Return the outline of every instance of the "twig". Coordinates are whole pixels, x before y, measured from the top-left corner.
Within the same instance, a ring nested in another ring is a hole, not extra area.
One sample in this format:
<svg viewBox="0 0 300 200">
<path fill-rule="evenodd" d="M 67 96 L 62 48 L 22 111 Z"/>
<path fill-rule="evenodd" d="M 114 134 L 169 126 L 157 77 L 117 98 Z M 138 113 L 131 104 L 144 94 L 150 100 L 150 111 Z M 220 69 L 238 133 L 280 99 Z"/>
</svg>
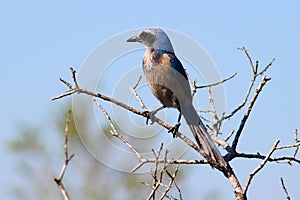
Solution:
<svg viewBox="0 0 300 200">
<path fill-rule="evenodd" d="M 286 196 L 286 199 L 289 200 L 291 199 L 287 190 L 285 186 L 283 178 L 282 177 L 280 178 L 282 187 Z"/>
<path fill-rule="evenodd" d="M 174 184 L 177 190 L 179 195 L 179 199 L 182 200 L 183 200 L 182 194 L 181 190 L 175 181 L 174 180 Z"/>
<path fill-rule="evenodd" d="M 140 75 L 137 82 L 134 86 L 131 87 L 135 90 L 139 84 L 142 78 L 142 75 Z"/>
<path fill-rule="evenodd" d="M 189 84 L 191 88 L 191 96 L 193 97 L 194 96 L 196 92 L 196 88 L 193 86 L 195 86 L 194 82 L 195 83 L 196 80 L 195 79 L 193 84 L 193 82 L 190 76 L 189 75 L 188 71 L 187 71 L 185 67 L 184 69 L 188 79 Z"/>
<path fill-rule="evenodd" d="M 276 150 L 287 149 L 295 147 L 297 151 L 298 147 L 299 149 L 300 143 L 299 142 L 294 144 L 288 145 L 286 145 L 282 146 L 276 148 L 278 149 Z"/>
<path fill-rule="evenodd" d="M 237 47 L 238 51 L 239 50 L 245 51 L 244 52 L 246 55 L 249 61 L 250 65 L 252 69 L 253 74 L 256 74 L 257 72 L 258 62 L 256 62 L 256 66 L 255 67 L 252 61 L 251 57 L 248 52 L 248 50 L 244 47 Z"/>
<path fill-rule="evenodd" d="M 211 114 L 214 119 L 216 118 L 217 120 L 217 117 L 215 105 L 214 100 L 212 94 L 211 88 L 209 87 L 208 91 L 209 101 L 211 105 L 211 110 L 212 110 Z"/>
<path fill-rule="evenodd" d="M 165 198 L 172 199 L 177 199 L 170 195 L 169 193 L 173 186 L 174 184 L 178 192 L 180 200 L 182 200 L 182 196 L 181 191 L 178 185 L 176 184 L 175 179 L 177 175 L 179 167 L 179 165 L 177 164 L 172 174 L 167 168 L 169 163 L 168 162 L 167 156 L 168 154 L 168 150 L 165 151 L 163 162 L 160 162 L 160 156 L 163 149 L 163 145 L 162 143 L 158 151 L 156 153 L 152 148 L 152 150 L 154 157 L 154 168 L 155 169 L 151 170 L 151 175 L 153 180 L 151 184 L 143 182 L 140 182 L 146 186 L 151 188 L 151 191 L 147 198 L 148 200 L 152 199 L 154 200 L 156 196 L 156 194 L 158 191 L 161 195 L 159 199 L 161 200 Z M 166 184 L 164 183 L 165 178 L 164 177 L 165 173 L 168 177 L 170 181 Z M 163 165 L 159 171 L 159 164 L 163 164 Z"/>
<path fill-rule="evenodd" d="M 169 183 L 164 193 L 161 195 L 160 200 L 164 200 L 163 199 L 168 193 L 171 189 L 173 184 L 175 183 L 175 178 L 177 174 L 179 167 L 179 165 L 177 164 L 175 169 L 172 175 L 167 169 L 166 172 L 170 179 Z M 181 197 L 181 193 L 179 189 L 178 191 Z"/>
<path fill-rule="evenodd" d="M 271 79 L 264 76 L 261 81 L 259 85 L 256 90 L 256 91 L 251 100 L 243 117 L 240 124 L 237 132 L 236 133 L 234 140 L 232 144 L 232 148 L 235 152 L 239 139 L 239 138 L 242 132 L 248 118 L 249 117 L 252 110 L 252 108 L 254 104 L 257 99 L 257 98 L 265 85 Z"/>
<path fill-rule="evenodd" d="M 295 129 L 294 134 L 294 138 L 295 144 L 300 144 L 300 140 L 298 138 L 298 131 L 299 130 Z M 297 152 L 298 154 L 299 146 L 300 145 L 296 146 L 296 148 L 294 152 L 293 157 L 296 158 Z M 291 164 L 290 162 L 289 164 Z"/>
<path fill-rule="evenodd" d="M 142 157 L 141 156 L 135 148 L 130 144 L 129 143 L 124 137 L 119 134 L 111 120 L 111 119 L 109 115 L 102 105 L 98 103 L 94 98 L 93 100 L 94 102 L 99 108 L 103 113 L 110 125 L 112 129 L 112 131 L 111 131 L 113 136 L 118 138 L 119 139 L 127 146 L 128 146 L 129 149 L 137 156 L 139 160 L 142 160 Z"/>
<path fill-rule="evenodd" d="M 250 83 L 249 87 L 247 91 L 244 99 L 241 103 L 241 104 L 236 107 L 230 114 L 224 116 L 221 120 L 225 120 L 230 118 L 242 108 L 243 108 L 248 100 L 250 94 L 252 90 L 253 86 L 255 82 L 255 78 L 252 78 L 251 82 Z"/>
<path fill-rule="evenodd" d="M 197 112 L 206 113 L 212 113 L 212 110 L 208 109 L 204 110 L 197 110 Z"/>
<path fill-rule="evenodd" d="M 76 70 L 74 70 L 71 66 L 70 69 L 72 74 L 72 78 L 74 82 L 76 88 L 79 88 L 76 77 Z"/>
<path fill-rule="evenodd" d="M 221 120 L 229 119 L 231 117 L 238 111 L 245 106 L 245 105 L 248 100 L 248 98 L 251 92 L 257 77 L 264 74 L 269 68 L 273 63 L 276 60 L 273 58 L 270 63 L 259 72 L 258 71 L 258 61 L 256 61 L 255 67 L 250 56 L 247 49 L 244 47 L 238 47 L 239 50 L 243 50 L 247 57 L 249 61 L 251 68 L 252 68 L 253 76 L 248 89 L 246 93 L 245 97 L 241 104 L 236 107 L 231 113 L 223 117 Z"/>
<path fill-rule="evenodd" d="M 298 138 L 298 129 L 295 129 L 294 133 L 294 137 L 295 143 L 300 142 L 300 140 Z"/>
<path fill-rule="evenodd" d="M 137 94 L 136 89 L 136 88 L 140 82 L 140 81 L 142 77 L 143 76 L 139 76 L 139 78 L 137 82 L 134 86 L 130 87 L 131 92 L 132 92 L 138 101 L 144 111 L 147 111 L 147 109 L 145 105 L 139 95 Z"/>
<path fill-rule="evenodd" d="M 243 193 L 246 194 L 250 184 L 254 176 L 265 166 L 268 161 L 268 160 L 276 149 L 280 141 L 281 140 L 277 140 L 272 147 L 268 154 L 267 154 L 265 158 L 257 168 L 252 172 L 248 175 L 248 178 L 243 189 Z"/>
<path fill-rule="evenodd" d="M 99 93 L 96 93 L 83 88 L 76 87 L 76 83 L 74 87 L 68 82 L 65 80 L 61 78 L 60 77 L 60 81 L 64 83 L 70 90 L 69 90 L 65 93 L 52 98 L 53 101 L 71 95 L 75 93 L 83 93 L 93 97 L 100 98 L 103 100 L 111 102 L 134 113 L 143 116 L 144 114 L 145 113 L 132 107 L 124 103 L 112 98 Z M 75 83 L 77 82 L 75 74 L 75 70 L 72 69 L 74 68 L 70 68 L 72 75 L 74 83 Z"/>
<path fill-rule="evenodd" d="M 298 135 L 298 131 L 299 130 L 295 129 L 294 134 L 294 142 L 295 142 L 294 144 L 286 145 L 278 147 L 277 146 L 277 150 L 286 149 L 295 148 L 294 152 L 292 156 L 292 157 L 289 158 L 287 162 L 280 162 L 282 163 L 286 163 L 290 165 L 292 165 L 292 162 L 296 162 L 300 163 L 300 160 L 298 159 L 296 159 L 297 154 L 300 146 L 300 142 L 297 135 Z"/>
<path fill-rule="evenodd" d="M 162 159 L 157 160 L 153 159 L 148 159 L 142 158 L 137 166 L 133 168 L 131 172 L 135 172 L 145 164 L 150 163 L 155 163 L 155 162 L 163 164 L 163 163 L 172 164 L 185 164 L 189 165 L 193 164 L 194 165 L 205 164 L 209 164 L 207 160 L 188 160 L 174 159 L 170 159 L 166 160 Z"/>
<path fill-rule="evenodd" d="M 256 154 L 237 153 L 235 153 L 233 158 L 230 159 L 230 160 L 237 157 L 240 158 L 257 159 L 263 160 L 267 157 L 258 153 Z M 278 157 L 268 158 L 268 161 L 271 162 L 276 162 L 287 161 L 287 164 L 290 160 L 292 163 L 292 161 L 297 163 L 300 164 L 300 160 L 293 157 L 284 156 L 282 157 Z"/>
<path fill-rule="evenodd" d="M 224 141 L 227 142 L 231 137 L 234 133 L 234 130 L 233 130 L 225 137 Z"/>
<path fill-rule="evenodd" d="M 261 73 L 260 71 L 257 75 L 263 75 L 267 70 L 273 63 L 275 61 L 274 57 L 269 64 L 262 70 L 261 69 Z"/>
<path fill-rule="evenodd" d="M 68 151 L 68 139 L 69 127 L 71 114 L 71 110 L 69 110 L 66 121 L 66 124 L 64 134 L 64 149 L 65 159 L 64 164 L 62 167 L 60 174 L 58 178 L 54 178 L 54 180 L 56 183 L 62 194 L 64 198 L 64 200 L 68 200 L 70 199 L 68 194 L 66 190 L 62 181 L 68 165 L 71 160 L 74 156 L 74 154 L 72 154 L 69 158 Z"/>
<path fill-rule="evenodd" d="M 235 73 L 229 77 L 217 82 L 206 85 L 202 85 L 198 86 L 196 84 L 197 80 L 196 82 L 195 80 L 193 84 L 195 89 L 202 89 L 204 88 L 216 86 L 225 82 L 233 78 L 238 74 L 236 73 Z"/>
<path fill-rule="evenodd" d="M 208 91 L 209 101 L 211 105 L 211 112 L 212 110 L 211 115 L 212 119 L 211 122 L 213 127 L 212 131 L 212 135 L 214 136 L 218 136 L 220 133 L 221 128 L 222 124 L 222 120 L 219 120 L 219 117 L 218 117 L 216 109 L 214 100 L 212 94 L 211 88 L 209 87 Z M 217 137 L 214 140 L 218 139 L 220 141 Z"/>
<path fill-rule="evenodd" d="M 155 163 L 154 168 L 152 176 L 153 180 L 152 186 L 152 190 L 147 199 L 148 200 L 152 199 L 154 200 L 155 198 L 155 194 L 159 187 L 161 182 L 161 181 L 162 180 L 157 178 L 158 164 L 160 163 L 156 162 Z M 155 160 L 158 160 L 160 156 L 160 154 L 163 148 L 163 144 L 161 144 L 160 148 L 157 153 L 157 155 L 154 150 L 153 148 L 152 150 L 154 157 Z M 162 179 L 162 174 L 161 177 Z"/>
</svg>

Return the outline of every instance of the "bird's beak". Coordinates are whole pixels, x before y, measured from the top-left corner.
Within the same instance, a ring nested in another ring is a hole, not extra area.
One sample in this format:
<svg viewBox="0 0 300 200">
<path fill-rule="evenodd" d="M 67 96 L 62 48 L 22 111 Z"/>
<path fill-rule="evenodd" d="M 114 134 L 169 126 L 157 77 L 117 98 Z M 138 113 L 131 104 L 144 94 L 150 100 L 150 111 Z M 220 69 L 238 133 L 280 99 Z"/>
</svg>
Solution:
<svg viewBox="0 0 300 200">
<path fill-rule="evenodd" d="M 126 41 L 129 42 L 138 42 L 138 37 L 137 36 L 133 36 L 131 37 Z"/>
</svg>

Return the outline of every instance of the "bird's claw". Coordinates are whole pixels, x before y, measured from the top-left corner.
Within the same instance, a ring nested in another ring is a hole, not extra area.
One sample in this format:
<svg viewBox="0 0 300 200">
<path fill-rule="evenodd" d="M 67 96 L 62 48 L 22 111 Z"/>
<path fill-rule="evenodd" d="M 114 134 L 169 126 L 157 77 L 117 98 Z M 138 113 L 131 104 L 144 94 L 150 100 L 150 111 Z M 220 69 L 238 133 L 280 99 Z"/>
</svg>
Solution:
<svg viewBox="0 0 300 200">
<path fill-rule="evenodd" d="M 179 128 L 181 124 L 179 121 L 176 125 L 171 128 L 170 128 L 168 132 L 171 133 L 169 132 L 173 133 L 173 137 L 174 139 L 177 135 Z"/>
<path fill-rule="evenodd" d="M 146 125 L 150 124 L 149 123 L 149 120 L 151 120 L 150 125 L 154 124 L 154 122 L 153 117 L 155 113 L 153 113 L 150 111 L 144 111 L 143 114 L 143 116 L 147 118 L 146 121 Z"/>
</svg>

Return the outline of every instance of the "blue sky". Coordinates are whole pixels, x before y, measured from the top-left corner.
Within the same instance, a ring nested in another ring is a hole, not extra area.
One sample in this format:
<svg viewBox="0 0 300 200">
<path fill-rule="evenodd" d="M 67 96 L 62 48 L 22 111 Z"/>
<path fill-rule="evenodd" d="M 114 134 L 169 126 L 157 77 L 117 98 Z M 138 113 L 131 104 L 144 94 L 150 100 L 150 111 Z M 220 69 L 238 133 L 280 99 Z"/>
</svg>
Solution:
<svg viewBox="0 0 300 200">
<path fill-rule="evenodd" d="M 17 123 L 22 122 L 34 123 L 47 116 L 48 111 L 59 107 L 59 103 L 54 103 L 49 99 L 66 90 L 58 81 L 58 77 L 69 77 L 69 66 L 79 67 L 91 51 L 100 43 L 112 36 L 133 29 L 147 27 L 159 27 L 175 30 L 192 38 L 204 47 L 215 63 L 222 77 L 227 77 L 237 71 L 238 75 L 235 80 L 225 85 L 228 111 L 240 102 L 250 79 L 250 73 L 247 60 L 243 53 L 235 49 L 239 46 L 247 46 L 254 60 L 258 59 L 263 67 L 273 58 L 277 59 L 267 75 L 273 78 L 265 88 L 254 109 L 246 128 L 245 134 L 241 139 L 241 150 L 267 152 L 277 138 L 282 140 L 282 144 L 292 143 L 292 133 L 295 128 L 299 128 L 300 104 L 299 79 L 300 69 L 298 60 L 300 41 L 299 11 L 300 3 L 296 1 L 277 2 L 265 1 L 238 2 L 196 1 L 190 3 L 169 1 L 153 1 L 149 2 L 135 1 L 126 1 L 122 2 L 112 1 L 99 2 L 95 1 L 53 1 L 49 2 L 33 1 L 7 1 L 1 2 L 0 11 L 0 65 L 2 70 L 0 89 L 2 93 L 1 104 L 1 113 L 0 157 L 6 160 L 10 161 L 0 167 L 6 175 L 2 175 L 0 185 L 10 178 L 8 175 L 14 173 L 10 167 L 12 161 L 4 150 L 6 141 L 18 135 Z M 263 197 L 263 191 L 267 184 L 271 184 L 269 196 L 273 199 L 283 199 L 281 188 L 277 179 L 273 181 L 272 176 L 285 176 L 291 193 L 294 198 L 300 197 L 296 182 L 300 176 L 299 166 L 285 167 L 270 164 L 271 167 L 262 172 L 252 183 L 258 187 L 248 191 Z M 236 161 L 237 168 L 242 170 L 245 162 Z M 201 183 L 201 176 L 195 169 L 195 177 L 200 179 L 196 182 Z M 1 192 L 0 197 L 5 197 L 5 192 Z M 196 180 L 191 180 L 190 185 L 194 184 Z M 236 125 L 239 121 L 235 121 L 232 126 Z"/>
</svg>

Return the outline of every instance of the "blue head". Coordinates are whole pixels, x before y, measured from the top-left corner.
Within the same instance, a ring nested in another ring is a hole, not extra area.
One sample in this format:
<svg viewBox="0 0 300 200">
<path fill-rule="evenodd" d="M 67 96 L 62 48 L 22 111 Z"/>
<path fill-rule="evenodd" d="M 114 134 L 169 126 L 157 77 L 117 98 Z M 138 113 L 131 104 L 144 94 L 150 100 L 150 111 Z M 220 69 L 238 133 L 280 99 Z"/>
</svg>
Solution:
<svg viewBox="0 0 300 200">
<path fill-rule="evenodd" d="M 162 29 L 158 28 L 147 28 L 149 29 L 142 30 L 139 34 L 128 39 L 127 42 L 139 42 L 145 45 L 146 48 L 151 48 L 163 50 L 167 51 L 174 52 L 173 47 L 168 36 L 167 35 Z"/>
</svg>

